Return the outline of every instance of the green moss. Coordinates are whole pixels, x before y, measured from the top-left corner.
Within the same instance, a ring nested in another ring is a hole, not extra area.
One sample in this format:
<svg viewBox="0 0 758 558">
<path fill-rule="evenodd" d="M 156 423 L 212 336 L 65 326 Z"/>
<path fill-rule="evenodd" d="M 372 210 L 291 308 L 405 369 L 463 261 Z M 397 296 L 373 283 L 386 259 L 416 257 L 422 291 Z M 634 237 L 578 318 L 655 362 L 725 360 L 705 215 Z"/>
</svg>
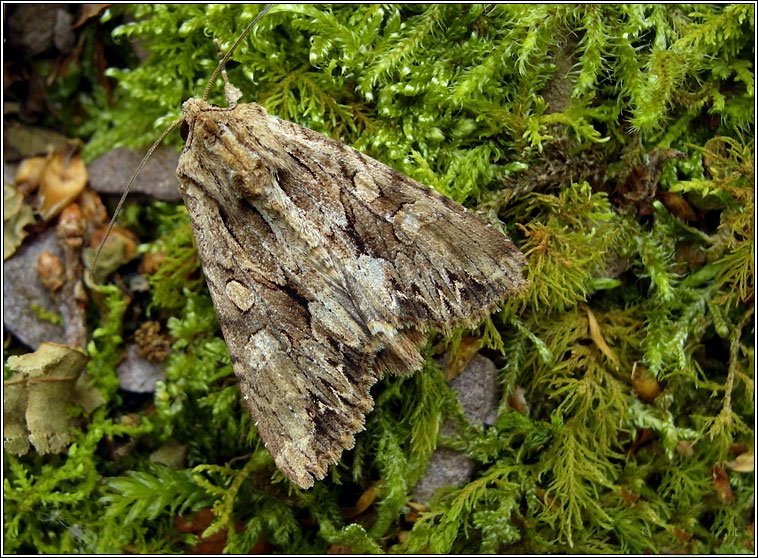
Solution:
<svg viewBox="0 0 758 558">
<path fill-rule="evenodd" d="M 48 322 L 55 325 L 63 326 L 63 317 L 59 314 L 54 313 L 49 311 L 43 307 L 38 304 L 34 303 L 31 306 L 32 312 L 40 319 Z"/>
<path fill-rule="evenodd" d="M 215 515 L 205 534 L 226 533 L 226 551 L 246 552 L 262 539 L 284 553 L 324 552 L 333 544 L 359 551 L 556 553 L 741 552 L 749 549 L 754 476 L 724 466 L 753 447 L 754 142 L 753 6 L 749 5 L 282 5 L 274 7 L 242 44 L 229 65 L 229 80 L 271 113 L 339 139 L 483 213 L 504 228 L 528 256 L 529 287 L 474 331 L 498 366 L 503 393 L 496 423 L 487 429 L 465 424 L 453 393 L 432 361 L 412 378 L 388 377 L 372 390 L 377 404 L 355 446 L 310 492 L 297 489 L 277 472 L 239 400 L 229 360 L 199 267 L 184 208 L 156 202 L 148 211 L 159 237 L 142 249 L 154 255 L 158 270 L 150 275 L 150 310 L 165 322 L 175 341 L 152 408 L 138 411 L 139 423 L 120 420 L 115 368 L 122 350 L 121 333 L 125 302 L 117 290 L 106 290 L 104 319 L 93 335 L 89 372 L 109 402 L 78 426 L 78 439 L 66 455 L 8 457 L 5 478 L 5 534 L 9 552 L 182 552 L 199 537 L 177 532 L 174 517 L 209 507 Z M 136 20 L 115 29 L 117 40 L 143 39 L 152 52 L 145 63 L 107 71 L 117 83 L 112 107 L 97 89 L 89 98 L 87 158 L 121 145 L 144 147 L 179 116 L 183 99 L 200 94 L 218 59 L 213 38 L 226 49 L 260 8 L 253 5 L 113 5 L 103 18 L 114 21 L 129 10 Z M 406 502 L 438 444 L 466 452 L 478 465 L 470 483 L 438 492 L 429 510 L 413 521 Z M 148 456 L 170 439 L 187 447 L 186 464 L 177 471 L 151 463 Z M 631 387 L 633 367 L 646 368 L 662 390 L 653 401 L 642 400 Z M 368 489 L 377 496 L 369 511 L 352 520 L 342 514 Z M 685 155 L 658 168 L 652 163 L 654 148 L 673 148 Z M 516 385 L 525 388 L 528 415 L 511 410 L 508 400 Z M 439 438 L 440 420 L 449 416 L 462 426 L 456 437 Z M 685 221 L 670 195 L 680 196 L 696 212 L 695 221 Z M 106 448 L 113 443 L 133 443 L 127 457 L 116 461 Z M 426 349 L 459 346 L 461 332 Z M 716 468 L 725 470 L 728 491 L 713 480 Z M 210 100 L 223 105 L 220 86 Z"/>
</svg>

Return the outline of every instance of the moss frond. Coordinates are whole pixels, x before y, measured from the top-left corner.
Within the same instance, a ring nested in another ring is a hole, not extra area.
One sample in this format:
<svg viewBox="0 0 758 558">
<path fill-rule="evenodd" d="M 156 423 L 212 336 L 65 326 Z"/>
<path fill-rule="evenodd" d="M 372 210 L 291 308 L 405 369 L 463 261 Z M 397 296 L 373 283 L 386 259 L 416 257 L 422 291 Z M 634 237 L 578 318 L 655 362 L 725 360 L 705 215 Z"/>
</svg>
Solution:
<svg viewBox="0 0 758 558">
<path fill-rule="evenodd" d="M 528 255 L 527 288 L 466 336 L 495 364 L 501 390 L 495 425 L 467 425 L 454 394 L 431 357 L 438 350 L 461 351 L 463 331 L 429 344 L 424 371 L 407 378 L 388 376 L 371 390 L 376 403 L 354 448 L 309 492 L 296 489 L 276 470 L 239 398 L 231 366 L 195 252 L 186 211 L 181 205 L 153 203 L 138 218 L 151 293 L 131 302 L 113 285 L 92 293 L 93 329 L 88 370 L 107 402 L 93 413 L 72 412 L 72 444 L 66 454 L 6 456 L 4 494 L 5 544 L 9 553 L 185 552 L 205 535 L 225 536 L 224 551 L 243 554 L 260 544 L 282 553 L 358 552 L 531 553 L 738 553 L 752 542 L 753 474 L 739 470 L 739 458 L 754 446 L 754 6 L 742 4 L 678 5 L 283 5 L 274 7 L 242 43 L 228 66 L 229 79 L 243 91 L 243 102 L 259 101 L 272 113 L 336 138 L 486 215 Z M 84 154 L 88 160 L 117 146 L 146 147 L 180 112 L 183 100 L 199 95 L 218 60 L 214 38 L 226 49 L 260 9 L 260 5 L 110 5 L 99 24 L 118 25 L 108 46 L 129 51 L 128 40 L 146 44 L 147 59 L 127 56 L 104 74 L 116 85 L 110 96 L 94 63 L 98 34 L 85 36 L 80 65 L 50 93 L 53 103 L 72 103 L 88 114 L 79 127 L 67 116 L 61 125 L 89 141 Z M 126 412 L 115 369 L 141 305 L 171 333 L 173 345 L 152 401 Z M 437 446 L 461 452 L 476 464 L 468 483 L 438 491 L 425 511 L 410 496 Z M 153 464 L 149 457 L 168 442 L 182 446 L 187 455 L 178 470 Z M 212 519 L 198 532 L 180 534 L 175 526 L 201 511 Z M 375 498 L 364 513 L 346 518 L 344 511 L 369 490 Z M 654 169 L 649 156 L 663 148 L 683 155 Z M 643 368 L 653 389 L 642 393 L 632 373 Z M 440 436 L 440 423 L 447 418 L 459 427 L 454 435 Z M 92 91 L 74 91 L 74 81 L 91 79 Z M 221 87 L 214 87 L 209 100 L 224 105 Z"/>
</svg>

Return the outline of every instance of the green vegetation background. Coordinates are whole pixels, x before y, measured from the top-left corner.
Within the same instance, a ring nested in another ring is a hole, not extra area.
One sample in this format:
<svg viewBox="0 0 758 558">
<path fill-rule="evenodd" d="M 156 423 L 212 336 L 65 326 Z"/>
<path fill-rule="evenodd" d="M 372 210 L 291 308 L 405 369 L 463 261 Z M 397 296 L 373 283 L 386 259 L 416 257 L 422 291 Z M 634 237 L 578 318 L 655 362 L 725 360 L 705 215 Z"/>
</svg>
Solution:
<svg viewBox="0 0 758 558">
<path fill-rule="evenodd" d="M 142 233 L 144 250 L 168 254 L 152 277 L 150 308 L 176 339 L 152 406 L 125 421 L 114 368 L 124 349 L 126 300 L 114 286 L 105 289 L 109 311 L 92 337 L 88 370 L 109 402 L 78 423 L 74 442 L 65 455 L 5 457 L 5 552 L 182 552 L 198 538 L 177 529 L 176 516 L 211 508 L 215 518 L 203 535 L 226 533 L 226 552 L 247 552 L 263 539 L 275 553 L 308 553 L 343 544 L 356 552 L 626 552 L 752 552 L 754 474 L 730 468 L 738 454 L 753 453 L 754 125 L 754 5 L 452 5 L 277 5 L 244 41 L 229 65 L 229 80 L 270 112 L 341 140 L 498 221 L 528 257 L 528 288 L 472 334 L 483 339 L 498 367 L 503 398 L 494 427 L 462 426 L 460 436 L 437 440 L 441 417 L 462 418 L 454 396 L 435 365 L 407 379 L 388 377 L 373 389 L 377 404 L 355 446 L 325 480 L 307 492 L 294 487 L 278 473 L 239 402 L 231 366 L 199 268 L 184 206 L 159 203 L 125 212 L 124 224 Z M 132 18 L 112 33 L 117 46 L 136 39 L 151 52 L 148 60 L 106 72 L 118 82 L 113 105 L 100 85 L 84 93 L 79 82 L 95 81 L 87 64 L 58 94 L 85 106 L 90 118 L 69 132 L 88 138 L 88 159 L 121 145 L 144 148 L 179 115 L 182 101 L 200 94 L 217 61 L 215 38 L 225 50 L 261 7 L 237 5 L 113 5 L 100 20 L 103 27 Z M 478 463 L 471 483 L 439 492 L 427 513 L 409 515 L 409 494 L 438 443 L 464 452 Z M 186 461 L 177 469 L 149 457 L 170 440 L 187 446 Z M 343 514 L 370 487 L 377 498 L 369 510 L 351 520 Z M 459 350 L 462 331 L 450 339 L 432 338 L 427 350 Z M 510 408 L 509 397 L 517 385 L 526 389 L 527 414 Z M 661 392 L 647 401 L 631 379 L 633 369 L 643 384 Z M 117 461 L 105 448 L 114 442 L 129 448 Z M 223 105 L 222 87 L 216 86 L 210 101 Z"/>
</svg>

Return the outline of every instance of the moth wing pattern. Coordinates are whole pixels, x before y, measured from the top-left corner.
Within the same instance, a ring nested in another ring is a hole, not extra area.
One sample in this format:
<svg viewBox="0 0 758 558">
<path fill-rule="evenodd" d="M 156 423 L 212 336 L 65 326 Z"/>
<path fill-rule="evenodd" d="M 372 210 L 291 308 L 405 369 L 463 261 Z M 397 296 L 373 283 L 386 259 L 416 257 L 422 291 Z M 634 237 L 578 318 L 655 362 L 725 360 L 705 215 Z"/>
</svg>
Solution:
<svg viewBox="0 0 758 558">
<path fill-rule="evenodd" d="M 455 202 L 348 146 L 296 124 L 273 117 L 255 102 L 222 109 L 192 98 L 182 108 L 189 132 L 177 171 L 201 261 L 244 400 L 263 441 L 282 473 L 302 487 L 310 487 L 354 442 L 354 435 L 363 428 L 365 414 L 374 406 L 369 390 L 386 370 L 408 374 L 422 367 L 418 346 L 426 329 L 475 324 L 503 299 L 524 286 L 520 271 L 526 260 L 506 236 Z"/>
</svg>

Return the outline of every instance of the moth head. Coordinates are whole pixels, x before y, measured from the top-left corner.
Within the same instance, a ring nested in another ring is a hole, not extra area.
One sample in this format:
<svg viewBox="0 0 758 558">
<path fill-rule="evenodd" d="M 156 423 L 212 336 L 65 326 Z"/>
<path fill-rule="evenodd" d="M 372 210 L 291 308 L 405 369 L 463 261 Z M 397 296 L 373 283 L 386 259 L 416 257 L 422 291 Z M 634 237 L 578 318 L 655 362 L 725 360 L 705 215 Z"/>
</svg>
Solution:
<svg viewBox="0 0 758 558">
<path fill-rule="evenodd" d="M 189 126 L 185 120 L 181 120 L 180 131 L 180 135 L 183 141 L 187 141 L 189 134 Z"/>
<path fill-rule="evenodd" d="M 185 143 L 184 152 L 193 150 L 207 157 L 226 159 L 235 155 L 229 151 L 230 144 L 223 142 L 218 142 L 219 137 L 225 135 L 239 117 L 235 113 L 235 109 L 218 107 L 210 104 L 200 99 L 193 98 L 186 101 L 182 106 L 182 114 L 180 134 Z"/>
<path fill-rule="evenodd" d="M 202 112 L 212 108 L 208 103 L 200 99 L 194 98 L 190 98 L 182 104 L 182 112 L 180 134 L 185 144 L 190 144 L 189 143 L 195 123 Z"/>
</svg>

